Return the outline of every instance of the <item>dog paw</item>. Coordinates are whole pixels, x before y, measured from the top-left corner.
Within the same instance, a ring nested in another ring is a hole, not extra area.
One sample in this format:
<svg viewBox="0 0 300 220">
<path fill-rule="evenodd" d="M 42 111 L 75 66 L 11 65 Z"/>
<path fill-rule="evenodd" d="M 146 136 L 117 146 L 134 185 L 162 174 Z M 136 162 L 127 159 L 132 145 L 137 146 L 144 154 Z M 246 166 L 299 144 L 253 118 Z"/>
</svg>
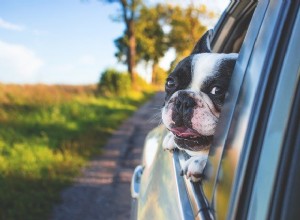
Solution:
<svg viewBox="0 0 300 220">
<path fill-rule="evenodd" d="M 183 166 L 183 170 L 181 171 L 181 175 L 183 175 L 185 174 L 187 178 L 191 180 L 193 182 L 197 182 L 201 180 L 203 176 L 203 172 L 207 162 L 207 155 L 201 155 L 199 156 L 193 156 L 187 160 L 185 162 Z"/>
<path fill-rule="evenodd" d="M 168 151 L 173 152 L 176 147 L 174 140 L 174 136 L 170 131 L 165 137 L 163 141 L 163 149 Z"/>
</svg>

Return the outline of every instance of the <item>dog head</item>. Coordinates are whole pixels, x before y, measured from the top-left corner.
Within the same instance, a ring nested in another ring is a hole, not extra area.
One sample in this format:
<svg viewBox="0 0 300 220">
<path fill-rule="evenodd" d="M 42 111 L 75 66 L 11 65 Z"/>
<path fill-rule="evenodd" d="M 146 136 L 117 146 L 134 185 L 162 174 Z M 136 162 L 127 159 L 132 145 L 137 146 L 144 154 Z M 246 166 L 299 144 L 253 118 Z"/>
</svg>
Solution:
<svg viewBox="0 0 300 220">
<path fill-rule="evenodd" d="M 215 132 L 221 109 L 227 90 L 237 57 L 237 54 L 228 54 L 212 53 L 210 49 L 210 43 L 209 38 L 211 33 L 209 30 L 198 42 L 190 56 L 183 59 L 178 64 L 166 80 L 165 89 L 166 93 L 165 102 L 162 112 L 162 120 L 166 127 L 175 135 L 174 140 L 176 145 L 181 149 L 193 151 L 198 151 L 208 149 L 212 141 L 213 136 Z"/>
</svg>

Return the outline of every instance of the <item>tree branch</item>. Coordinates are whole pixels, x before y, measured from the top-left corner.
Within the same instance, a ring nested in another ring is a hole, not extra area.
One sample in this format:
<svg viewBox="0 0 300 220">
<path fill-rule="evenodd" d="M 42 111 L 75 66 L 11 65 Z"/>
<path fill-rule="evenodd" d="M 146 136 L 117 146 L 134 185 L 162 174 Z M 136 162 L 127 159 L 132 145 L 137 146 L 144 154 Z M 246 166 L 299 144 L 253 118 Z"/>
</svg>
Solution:
<svg viewBox="0 0 300 220">
<path fill-rule="evenodd" d="M 128 29 L 129 25 L 129 19 L 127 15 L 127 12 L 128 8 L 127 10 L 128 5 L 126 0 L 120 0 L 121 6 L 122 4 L 123 18 L 124 20 L 127 28 L 125 29 Z"/>
</svg>

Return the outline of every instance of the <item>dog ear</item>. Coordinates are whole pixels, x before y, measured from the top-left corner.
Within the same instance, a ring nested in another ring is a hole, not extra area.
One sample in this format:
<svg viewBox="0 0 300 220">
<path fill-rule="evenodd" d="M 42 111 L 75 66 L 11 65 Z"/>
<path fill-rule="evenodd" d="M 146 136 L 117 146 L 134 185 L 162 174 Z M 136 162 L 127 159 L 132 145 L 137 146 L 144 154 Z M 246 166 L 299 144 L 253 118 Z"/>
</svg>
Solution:
<svg viewBox="0 0 300 220">
<path fill-rule="evenodd" d="M 205 53 L 211 53 L 210 40 L 212 36 L 213 32 L 213 30 L 211 29 L 207 31 L 200 39 L 196 44 L 191 54 L 192 56 L 192 54 Z"/>
</svg>

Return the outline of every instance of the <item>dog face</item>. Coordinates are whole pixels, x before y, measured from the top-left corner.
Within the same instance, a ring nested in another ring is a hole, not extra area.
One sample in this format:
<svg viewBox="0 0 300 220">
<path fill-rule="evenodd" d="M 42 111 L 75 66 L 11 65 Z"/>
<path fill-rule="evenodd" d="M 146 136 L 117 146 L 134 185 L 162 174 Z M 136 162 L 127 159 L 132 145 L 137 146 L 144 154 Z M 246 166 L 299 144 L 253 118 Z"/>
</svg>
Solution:
<svg viewBox="0 0 300 220">
<path fill-rule="evenodd" d="M 167 128 L 175 135 L 174 139 L 175 143 L 179 148 L 191 151 L 198 151 L 208 149 L 212 141 L 221 110 L 230 80 L 237 56 L 237 54 L 225 54 L 211 53 L 209 47 L 209 35 L 207 32 L 197 44 L 191 55 L 179 62 L 179 63 L 167 79 L 165 87 L 166 93 L 165 104 L 162 111 L 162 119 Z"/>
</svg>

